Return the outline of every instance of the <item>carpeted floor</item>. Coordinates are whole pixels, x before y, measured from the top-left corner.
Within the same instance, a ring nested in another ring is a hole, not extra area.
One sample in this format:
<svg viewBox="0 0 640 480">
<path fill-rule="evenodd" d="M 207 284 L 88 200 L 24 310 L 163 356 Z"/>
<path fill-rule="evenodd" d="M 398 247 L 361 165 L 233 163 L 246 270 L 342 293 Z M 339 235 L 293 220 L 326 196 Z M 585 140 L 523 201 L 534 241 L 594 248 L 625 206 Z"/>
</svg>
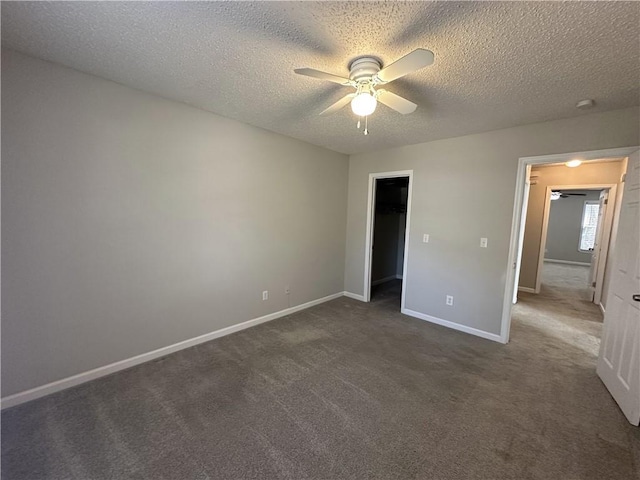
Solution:
<svg viewBox="0 0 640 480">
<path fill-rule="evenodd" d="M 313 308 L 3 412 L 2 417 L 2 479 L 279 479 L 617 479 L 638 478 L 639 431 L 628 424 L 594 372 L 600 323 L 596 310 L 556 288 L 547 288 L 539 297 L 523 294 L 515 310 L 510 343 L 506 346 L 400 315 L 398 282 L 385 288 L 369 305 L 344 297 Z"/>
<path fill-rule="evenodd" d="M 393 280 L 377 285 L 371 287 L 371 300 L 375 305 L 379 302 L 385 302 L 389 308 L 395 308 L 399 311 L 401 307 L 401 302 L 402 280 Z"/>
<path fill-rule="evenodd" d="M 583 360 L 591 364 L 598 355 L 603 318 L 600 308 L 591 302 L 591 291 L 588 285 L 589 267 L 545 262 L 543 267 L 542 276 L 541 293 L 536 295 L 519 292 L 519 301 L 513 312 L 513 317 L 516 322 L 543 330 L 545 335 L 553 337 L 582 349 L 590 355 Z"/>
</svg>

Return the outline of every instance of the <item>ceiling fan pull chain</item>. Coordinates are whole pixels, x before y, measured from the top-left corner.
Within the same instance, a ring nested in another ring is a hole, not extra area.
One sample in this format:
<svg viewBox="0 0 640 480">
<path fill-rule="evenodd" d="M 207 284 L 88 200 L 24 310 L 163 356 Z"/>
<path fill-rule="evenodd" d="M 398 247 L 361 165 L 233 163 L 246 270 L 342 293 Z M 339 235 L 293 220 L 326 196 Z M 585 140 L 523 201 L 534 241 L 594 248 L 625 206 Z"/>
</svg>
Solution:
<svg viewBox="0 0 640 480">
<path fill-rule="evenodd" d="M 357 129 L 360 129 L 361 123 L 360 118 L 358 118 L 357 125 Z"/>
<path fill-rule="evenodd" d="M 365 116 L 365 122 L 364 135 L 368 135 L 368 116 Z"/>
</svg>

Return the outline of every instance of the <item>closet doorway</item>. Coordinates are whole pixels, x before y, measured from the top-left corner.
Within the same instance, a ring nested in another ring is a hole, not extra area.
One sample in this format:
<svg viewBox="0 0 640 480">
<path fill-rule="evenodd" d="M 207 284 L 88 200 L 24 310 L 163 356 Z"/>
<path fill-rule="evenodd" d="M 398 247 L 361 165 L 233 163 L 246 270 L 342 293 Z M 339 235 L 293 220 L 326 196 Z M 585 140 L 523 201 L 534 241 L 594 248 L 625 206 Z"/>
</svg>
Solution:
<svg viewBox="0 0 640 480">
<path fill-rule="evenodd" d="M 409 223 L 410 209 L 411 172 L 390 172 L 370 175 L 367 233 L 367 255 L 365 267 L 365 293 L 366 301 L 382 301 L 388 303 L 392 309 L 401 309 L 403 302 L 404 282 L 406 275 L 408 240 L 407 236 Z"/>
</svg>

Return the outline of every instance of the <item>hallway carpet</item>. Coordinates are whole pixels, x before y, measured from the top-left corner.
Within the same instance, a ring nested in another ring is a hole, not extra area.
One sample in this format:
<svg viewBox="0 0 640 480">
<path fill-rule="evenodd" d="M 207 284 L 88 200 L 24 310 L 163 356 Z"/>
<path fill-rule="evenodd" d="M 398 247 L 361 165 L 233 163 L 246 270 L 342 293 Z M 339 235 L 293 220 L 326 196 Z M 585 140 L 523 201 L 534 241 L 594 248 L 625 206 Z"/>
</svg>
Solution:
<svg viewBox="0 0 640 480">
<path fill-rule="evenodd" d="M 589 352 L 589 356 L 584 358 L 585 363 L 592 364 L 598 356 L 603 317 L 600 308 L 590 301 L 591 297 L 591 292 L 588 286 L 589 266 L 571 265 L 545 262 L 543 268 L 541 290 L 539 294 L 518 293 L 519 302 L 513 310 L 513 318 L 519 323 L 543 330 L 546 336 L 557 336 L 560 340 L 574 345 Z"/>
<path fill-rule="evenodd" d="M 523 294 L 514 314 L 510 344 L 503 345 L 400 315 L 397 296 L 389 292 L 368 305 L 345 297 L 303 311 L 2 412 L 2 479 L 309 479 L 638 479 L 638 430 L 628 424 L 594 372 L 600 324 L 594 312 L 575 301 L 551 305 L 541 297 Z"/>
</svg>

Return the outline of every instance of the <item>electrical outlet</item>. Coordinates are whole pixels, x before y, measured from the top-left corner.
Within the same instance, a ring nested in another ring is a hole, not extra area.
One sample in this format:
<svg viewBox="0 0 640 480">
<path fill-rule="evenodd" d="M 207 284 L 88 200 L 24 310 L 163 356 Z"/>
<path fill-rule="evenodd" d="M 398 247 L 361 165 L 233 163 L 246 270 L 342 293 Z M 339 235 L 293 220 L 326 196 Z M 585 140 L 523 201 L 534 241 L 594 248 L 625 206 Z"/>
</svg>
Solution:
<svg viewBox="0 0 640 480">
<path fill-rule="evenodd" d="M 429 241 L 429 234 L 424 234 L 423 237 L 423 243 L 428 243 Z"/>
<path fill-rule="evenodd" d="M 483 237 L 482 239 L 481 237 L 480 247 L 483 248 L 487 248 L 488 240 L 488 239 Z"/>
<path fill-rule="evenodd" d="M 446 305 L 451 306 L 453 306 L 453 296 L 449 295 L 447 295 L 446 298 Z"/>
<path fill-rule="evenodd" d="M 263 291 L 262 294 L 262 298 L 263 302 L 264 300 L 268 300 L 269 293 L 267 292 L 269 291 Z"/>
<path fill-rule="evenodd" d="M 284 290 L 286 295 L 289 295 L 290 293 L 290 288 L 289 286 L 285 286 L 285 290 Z"/>
</svg>

